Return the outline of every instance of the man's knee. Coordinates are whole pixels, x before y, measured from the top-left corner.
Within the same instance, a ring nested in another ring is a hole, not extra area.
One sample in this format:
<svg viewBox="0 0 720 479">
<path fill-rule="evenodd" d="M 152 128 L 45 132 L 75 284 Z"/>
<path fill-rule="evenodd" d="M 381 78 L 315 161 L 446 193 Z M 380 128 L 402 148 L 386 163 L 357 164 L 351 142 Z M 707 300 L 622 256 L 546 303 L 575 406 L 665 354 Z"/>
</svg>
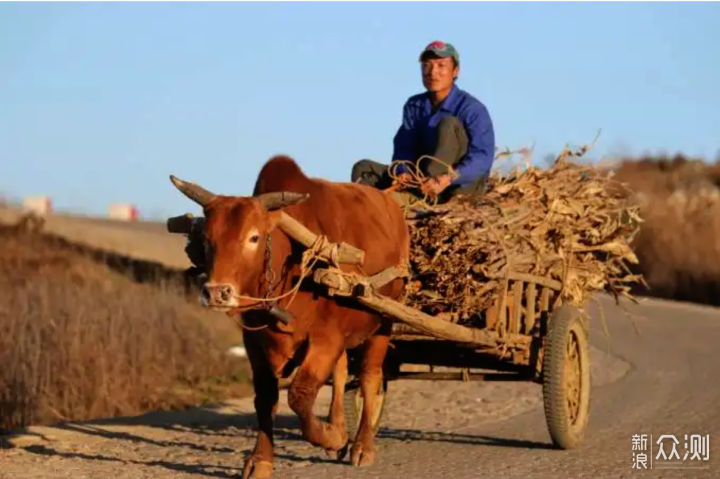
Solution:
<svg viewBox="0 0 720 479">
<path fill-rule="evenodd" d="M 456 116 L 445 116 L 439 122 L 436 128 L 436 134 L 434 146 L 430 149 L 433 153 L 430 155 L 442 161 L 443 165 L 433 162 L 428 166 L 428 173 L 433 176 L 439 175 L 447 173 L 447 166 L 453 166 L 459 161 L 466 156 L 468 150 L 469 140 L 463 124 Z"/>
<path fill-rule="evenodd" d="M 364 159 L 356 162 L 353 166 L 351 174 L 351 180 L 353 183 L 358 182 L 379 188 L 385 188 L 388 180 L 387 175 L 387 165 L 368 159 Z"/>
<path fill-rule="evenodd" d="M 465 127 L 460 119 L 454 116 L 448 115 L 441 119 L 438 124 L 438 130 L 447 134 L 457 137 L 459 144 L 466 146 L 468 141 L 467 133 Z"/>
<path fill-rule="evenodd" d="M 438 128 L 463 128 L 462 123 L 457 116 L 447 115 L 440 119 L 438 124 Z"/>
<path fill-rule="evenodd" d="M 353 165 L 351 173 L 351 181 L 356 182 L 363 177 L 364 173 L 372 171 L 372 161 L 367 159 L 363 159 L 358 161 Z"/>
</svg>

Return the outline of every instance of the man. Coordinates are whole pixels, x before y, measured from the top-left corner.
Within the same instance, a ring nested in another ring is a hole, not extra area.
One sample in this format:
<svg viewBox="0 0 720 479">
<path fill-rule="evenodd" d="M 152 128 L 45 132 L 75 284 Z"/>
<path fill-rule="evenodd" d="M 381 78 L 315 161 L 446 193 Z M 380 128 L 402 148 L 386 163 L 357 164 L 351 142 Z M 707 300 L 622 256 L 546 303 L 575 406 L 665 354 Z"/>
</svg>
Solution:
<svg viewBox="0 0 720 479">
<path fill-rule="evenodd" d="M 425 158 L 419 164 L 420 171 L 431 178 L 423 185 L 421 193 L 444 202 L 456 194 L 483 194 L 494 158 L 495 142 L 493 125 L 487 109 L 479 100 L 455 85 L 459 70 L 459 56 L 453 45 L 440 41 L 434 41 L 427 46 L 420 55 L 422 81 L 427 91 L 410 97 L 404 104 L 402 122 L 394 138 L 393 162 L 404 160 L 414 164 L 424 155 L 429 155 L 444 163 Z M 384 190 L 392 185 L 387 165 L 370 160 L 361 160 L 354 165 L 351 177 L 353 182 L 363 182 Z M 397 164 L 392 166 L 396 174 L 400 174 L 400 180 L 410 177 L 405 164 Z M 451 176 L 446 165 L 450 165 L 457 176 Z"/>
</svg>

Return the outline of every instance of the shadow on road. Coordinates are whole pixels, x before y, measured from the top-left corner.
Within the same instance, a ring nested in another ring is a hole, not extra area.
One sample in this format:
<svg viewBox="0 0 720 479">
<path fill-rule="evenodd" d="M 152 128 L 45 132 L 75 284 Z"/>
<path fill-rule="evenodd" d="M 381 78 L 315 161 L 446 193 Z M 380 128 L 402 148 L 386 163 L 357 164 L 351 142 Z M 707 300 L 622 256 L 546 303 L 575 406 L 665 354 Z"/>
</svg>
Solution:
<svg viewBox="0 0 720 479">
<path fill-rule="evenodd" d="M 86 460 L 91 461 L 100 461 L 128 463 L 149 466 L 159 466 L 171 470 L 182 472 L 202 475 L 210 477 L 227 478 L 233 478 L 237 477 L 237 468 L 233 468 L 225 466 L 196 464 L 181 464 L 165 461 L 140 461 L 103 455 L 100 455 L 61 451 L 41 445 L 27 446 L 25 450 L 32 453 L 47 456 L 57 456 L 65 458 Z"/>
<path fill-rule="evenodd" d="M 251 452 L 247 446 L 254 443 L 256 421 L 254 414 L 210 406 L 183 411 L 150 413 L 140 416 L 57 424 L 54 429 L 104 438 L 113 441 L 123 441 L 163 448 L 186 448 L 192 451 L 209 454 L 208 461 L 148 460 L 113 456 L 113 447 L 105 448 L 101 455 L 84 452 L 65 451 L 59 446 L 55 449 L 51 444 L 26 446 L 25 451 L 35 454 L 92 461 L 120 462 L 149 466 L 159 466 L 170 470 L 212 477 L 226 478 L 235 477 L 240 472 L 245 455 Z M 408 442 L 422 441 L 526 449 L 552 449 L 551 444 L 545 443 L 451 432 L 380 428 L 377 438 L 381 440 Z M 283 446 L 276 449 L 276 459 L 294 462 L 315 463 L 336 463 L 335 459 L 330 458 L 321 451 L 307 455 L 296 455 L 284 447 L 293 446 L 282 442 L 297 443 L 304 442 L 299 431 L 299 421 L 295 415 L 279 414 L 275 421 L 275 433 L 276 445 Z M 202 439 L 190 440 L 192 435 L 246 439 L 237 443 L 245 446 L 244 450 L 226 446 L 208 445 Z M 232 456 L 231 463 L 238 466 L 217 465 L 218 455 Z M 164 439 L 157 429 L 167 432 L 170 438 Z M 177 440 L 172 437 L 183 435 L 184 440 Z M 144 455 L 153 455 L 152 450 Z"/>
<path fill-rule="evenodd" d="M 545 443 L 532 441 L 493 437 L 481 435 L 434 431 L 427 431 L 400 429 L 392 429 L 380 428 L 377 435 L 378 439 L 385 439 L 396 440 L 406 442 L 422 441 L 429 442 L 445 442 L 457 444 L 478 445 L 527 449 L 554 449 L 550 443 Z"/>
</svg>

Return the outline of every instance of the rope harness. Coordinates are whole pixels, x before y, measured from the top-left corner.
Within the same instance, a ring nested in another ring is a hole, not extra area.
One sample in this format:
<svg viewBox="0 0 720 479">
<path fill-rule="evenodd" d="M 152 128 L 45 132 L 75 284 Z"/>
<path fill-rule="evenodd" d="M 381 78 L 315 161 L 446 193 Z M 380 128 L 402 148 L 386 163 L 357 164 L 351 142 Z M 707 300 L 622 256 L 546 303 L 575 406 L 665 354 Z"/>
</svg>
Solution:
<svg viewBox="0 0 720 479">
<path fill-rule="evenodd" d="M 263 309 L 269 311 L 282 299 L 290 296 L 290 300 L 285 308 L 289 308 L 293 302 L 304 280 L 312 271 L 317 262 L 323 259 L 319 253 L 330 245 L 330 258 L 331 266 L 339 269 L 338 258 L 338 244 L 330 242 L 325 235 L 318 235 L 312 246 L 303 252 L 300 264 L 300 276 L 295 285 L 288 291 L 278 296 L 272 296 L 273 290 L 277 284 L 275 272 L 272 268 L 272 243 L 271 234 L 266 235 L 266 247 L 264 253 L 264 276 L 266 284 L 266 291 L 264 297 L 256 297 L 236 294 L 232 297 L 239 300 L 248 300 L 263 304 L 261 306 L 251 305 L 235 309 L 241 312 Z M 270 324 L 264 324 L 257 327 L 250 327 L 234 316 L 239 325 L 246 330 L 254 331 L 266 328 Z"/>
</svg>

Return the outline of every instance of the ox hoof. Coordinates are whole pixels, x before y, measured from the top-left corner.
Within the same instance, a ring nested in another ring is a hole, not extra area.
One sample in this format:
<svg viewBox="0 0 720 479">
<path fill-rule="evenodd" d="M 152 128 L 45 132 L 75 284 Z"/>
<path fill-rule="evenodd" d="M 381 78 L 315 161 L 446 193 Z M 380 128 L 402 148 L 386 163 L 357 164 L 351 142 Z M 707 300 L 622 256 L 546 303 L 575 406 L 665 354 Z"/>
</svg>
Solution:
<svg viewBox="0 0 720 479">
<path fill-rule="evenodd" d="M 346 442 L 344 446 L 337 450 L 326 449 L 326 454 L 328 458 L 334 459 L 339 462 L 342 462 L 347 454 L 349 449 L 349 442 Z"/>
<path fill-rule="evenodd" d="M 368 450 L 364 449 L 360 443 L 355 443 L 352 448 L 351 453 L 351 464 L 354 466 L 369 466 L 373 464 L 375 457 L 375 452 L 372 450 Z"/>
<path fill-rule="evenodd" d="M 273 467 L 272 461 L 258 460 L 251 456 L 245 462 L 242 477 L 244 479 L 268 479 L 272 477 Z"/>
</svg>

